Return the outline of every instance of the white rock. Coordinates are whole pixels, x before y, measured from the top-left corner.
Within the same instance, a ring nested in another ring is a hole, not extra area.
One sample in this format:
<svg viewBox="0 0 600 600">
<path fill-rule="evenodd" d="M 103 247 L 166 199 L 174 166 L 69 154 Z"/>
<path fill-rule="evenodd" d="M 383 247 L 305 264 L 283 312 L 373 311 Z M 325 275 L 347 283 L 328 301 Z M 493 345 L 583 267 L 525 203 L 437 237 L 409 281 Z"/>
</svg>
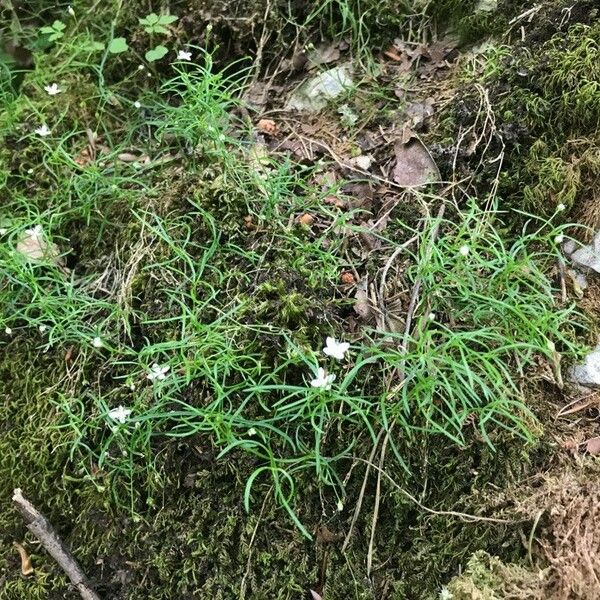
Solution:
<svg viewBox="0 0 600 600">
<path fill-rule="evenodd" d="M 589 387 L 600 387 L 600 345 L 598 345 L 591 353 L 586 356 L 583 364 L 572 366 L 568 373 L 569 378 L 572 382 Z"/>
<path fill-rule="evenodd" d="M 582 247 L 572 252 L 570 257 L 575 266 L 582 267 L 593 270 L 600 273 L 600 231 L 598 231 L 595 236 L 591 244 Z"/>
<path fill-rule="evenodd" d="M 342 65 L 323 72 L 312 78 L 299 87 L 290 97 L 286 105 L 286 110 L 295 110 L 309 112 L 317 112 L 323 109 L 327 104 L 328 100 L 336 97 L 353 85 L 353 82 L 347 65 Z"/>
<path fill-rule="evenodd" d="M 372 161 L 372 157 L 369 155 L 360 155 L 349 160 L 355 166 L 361 169 L 366 171 L 371 167 Z"/>
</svg>

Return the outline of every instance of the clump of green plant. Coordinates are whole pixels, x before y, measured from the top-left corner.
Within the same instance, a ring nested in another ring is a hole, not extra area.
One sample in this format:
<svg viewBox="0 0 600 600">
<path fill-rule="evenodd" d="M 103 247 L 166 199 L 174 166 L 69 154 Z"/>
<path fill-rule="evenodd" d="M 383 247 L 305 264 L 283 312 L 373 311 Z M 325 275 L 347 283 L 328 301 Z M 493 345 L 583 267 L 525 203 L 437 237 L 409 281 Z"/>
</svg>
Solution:
<svg viewBox="0 0 600 600">
<path fill-rule="evenodd" d="M 572 211 L 574 218 L 595 228 L 600 224 L 587 199 L 590 188 L 594 188 L 600 176 L 600 162 L 597 157 L 600 134 L 600 113 L 596 99 L 600 90 L 600 75 L 597 58 L 599 50 L 600 30 L 597 23 L 592 25 L 577 24 L 555 34 L 538 46 L 528 47 L 526 43 L 508 56 L 506 47 L 492 45 L 473 58 L 466 70 L 466 80 L 471 81 L 475 75 L 489 91 L 490 107 L 484 110 L 479 89 L 472 94 L 461 91 L 462 98 L 451 120 L 465 126 L 477 123 L 485 110 L 493 110 L 496 132 L 494 144 L 504 154 L 504 166 L 499 175 L 499 194 L 507 206 L 548 217 L 562 204 Z M 483 175 L 484 185 L 490 181 L 491 172 Z M 470 162 L 481 159 L 480 152 L 475 152 Z"/>
</svg>

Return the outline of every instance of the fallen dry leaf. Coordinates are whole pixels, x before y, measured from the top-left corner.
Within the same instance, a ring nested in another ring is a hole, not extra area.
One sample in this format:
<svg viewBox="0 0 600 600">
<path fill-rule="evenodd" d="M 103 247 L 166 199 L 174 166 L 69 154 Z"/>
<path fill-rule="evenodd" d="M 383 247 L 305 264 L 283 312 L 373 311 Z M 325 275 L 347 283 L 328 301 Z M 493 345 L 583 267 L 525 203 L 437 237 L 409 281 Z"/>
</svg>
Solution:
<svg viewBox="0 0 600 600">
<path fill-rule="evenodd" d="M 257 128 L 260 132 L 268 135 L 275 136 L 280 132 L 279 127 L 276 122 L 270 119 L 260 119 L 257 124 Z"/>
<path fill-rule="evenodd" d="M 440 174 L 438 168 L 426 147 L 422 144 L 418 138 L 412 138 L 407 144 L 403 144 L 401 140 L 395 143 L 396 164 L 393 174 L 394 181 L 400 185 L 405 187 L 422 186 L 434 182 L 440 181 Z"/>
<path fill-rule="evenodd" d="M 390 46 L 388 49 L 383 52 L 384 55 L 392 60 L 399 62 L 403 61 L 403 55 L 398 52 L 394 46 Z"/>
<path fill-rule="evenodd" d="M 26 550 L 21 544 L 17 542 L 13 542 L 13 545 L 18 552 L 20 556 L 21 562 L 21 571 L 24 576 L 30 576 L 34 571 L 31 560 Z"/>
<path fill-rule="evenodd" d="M 58 265 L 62 265 L 59 249 L 55 244 L 48 242 L 41 226 L 38 225 L 25 231 L 17 243 L 16 250 L 19 254 L 32 261 L 36 262 L 48 260 Z"/>
<path fill-rule="evenodd" d="M 141 155 L 137 155 L 126 152 L 118 154 L 117 158 L 122 162 L 128 163 L 132 163 L 136 162 L 142 164 L 149 164 L 150 160 L 149 156 L 145 154 Z"/>
<path fill-rule="evenodd" d="M 588 453 L 592 455 L 596 455 L 600 454 L 600 437 L 596 437 L 589 439 L 586 443 L 586 449 Z"/>
<path fill-rule="evenodd" d="M 339 45 L 336 43 L 329 43 L 325 42 L 316 47 L 307 57 L 311 67 L 332 63 L 338 61 L 340 57 Z"/>
<path fill-rule="evenodd" d="M 355 297 L 355 302 L 353 308 L 356 313 L 363 319 L 366 321 L 370 320 L 373 316 L 373 311 L 367 292 L 367 287 L 368 283 L 366 278 L 359 282 Z"/>
<path fill-rule="evenodd" d="M 344 534 L 332 532 L 325 524 L 319 526 L 316 534 L 316 538 L 318 542 L 325 543 L 335 543 L 340 541 L 344 539 Z"/>
<path fill-rule="evenodd" d="M 335 196 L 327 196 L 323 201 L 324 204 L 334 206 L 340 209 L 345 209 L 348 207 L 348 203 L 344 200 Z"/>
</svg>

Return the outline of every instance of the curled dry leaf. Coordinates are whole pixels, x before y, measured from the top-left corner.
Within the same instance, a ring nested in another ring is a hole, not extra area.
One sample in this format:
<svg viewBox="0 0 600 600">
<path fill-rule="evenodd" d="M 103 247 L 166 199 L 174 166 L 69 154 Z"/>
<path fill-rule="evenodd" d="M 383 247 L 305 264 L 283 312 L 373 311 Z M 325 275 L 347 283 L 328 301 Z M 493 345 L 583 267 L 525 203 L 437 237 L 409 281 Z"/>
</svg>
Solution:
<svg viewBox="0 0 600 600">
<path fill-rule="evenodd" d="M 262 133 L 273 136 L 277 136 L 280 130 L 276 122 L 270 119 L 260 119 L 257 124 L 257 129 Z"/>
<path fill-rule="evenodd" d="M 600 454 L 600 437 L 595 437 L 590 439 L 586 443 L 586 451 L 592 455 L 596 455 Z"/>
<path fill-rule="evenodd" d="M 13 545 L 18 552 L 20 556 L 21 562 L 21 571 L 24 576 L 30 576 L 34 571 L 31 560 L 26 550 L 21 544 L 17 542 L 13 542 Z"/>
<path fill-rule="evenodd" d="M 354 310 L 363 320 L 368 321 L 373 317 L 373 309 L 367 293 L 368 283 L 367 279 L 363 278 L 358 284 L 355 296 L 355 302 L 353 308 Z"/>
</svg>

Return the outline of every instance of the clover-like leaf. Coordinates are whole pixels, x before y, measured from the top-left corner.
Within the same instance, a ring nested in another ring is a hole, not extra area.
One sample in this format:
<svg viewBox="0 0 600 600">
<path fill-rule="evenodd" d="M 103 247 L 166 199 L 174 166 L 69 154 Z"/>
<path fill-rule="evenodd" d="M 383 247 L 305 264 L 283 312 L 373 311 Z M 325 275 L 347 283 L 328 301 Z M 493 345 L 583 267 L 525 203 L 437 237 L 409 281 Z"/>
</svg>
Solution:
<svg viewBox="0 0 600 600">
<path fill-rule="evenodd" d="M 144 26 L 144 30 L 149 34 L 158 33 L 165 34 L 169 33 L 167 26 L 178 20 L 178 17 L 173 15 L 158 15 L 155 13 L 151 13 L 143 18 L 139 18 L 139 23 Z"/>
<path fill-rule="evenodd" d="M 113 54 L 117 54 L 125 52 L 129 49 L 126 39 L 123 37 L 116 37 L 111 40 L 108 47 L 108 51 Z"/>
<path fill-rule="evenodd" d="M 149 62 L 154 62 L 161 59 L 168 53 L 168 49 L 165 46 L 159 45 L 152 49 L 148 50 L 145 54 L 145 59 Z"/>
</svg>

